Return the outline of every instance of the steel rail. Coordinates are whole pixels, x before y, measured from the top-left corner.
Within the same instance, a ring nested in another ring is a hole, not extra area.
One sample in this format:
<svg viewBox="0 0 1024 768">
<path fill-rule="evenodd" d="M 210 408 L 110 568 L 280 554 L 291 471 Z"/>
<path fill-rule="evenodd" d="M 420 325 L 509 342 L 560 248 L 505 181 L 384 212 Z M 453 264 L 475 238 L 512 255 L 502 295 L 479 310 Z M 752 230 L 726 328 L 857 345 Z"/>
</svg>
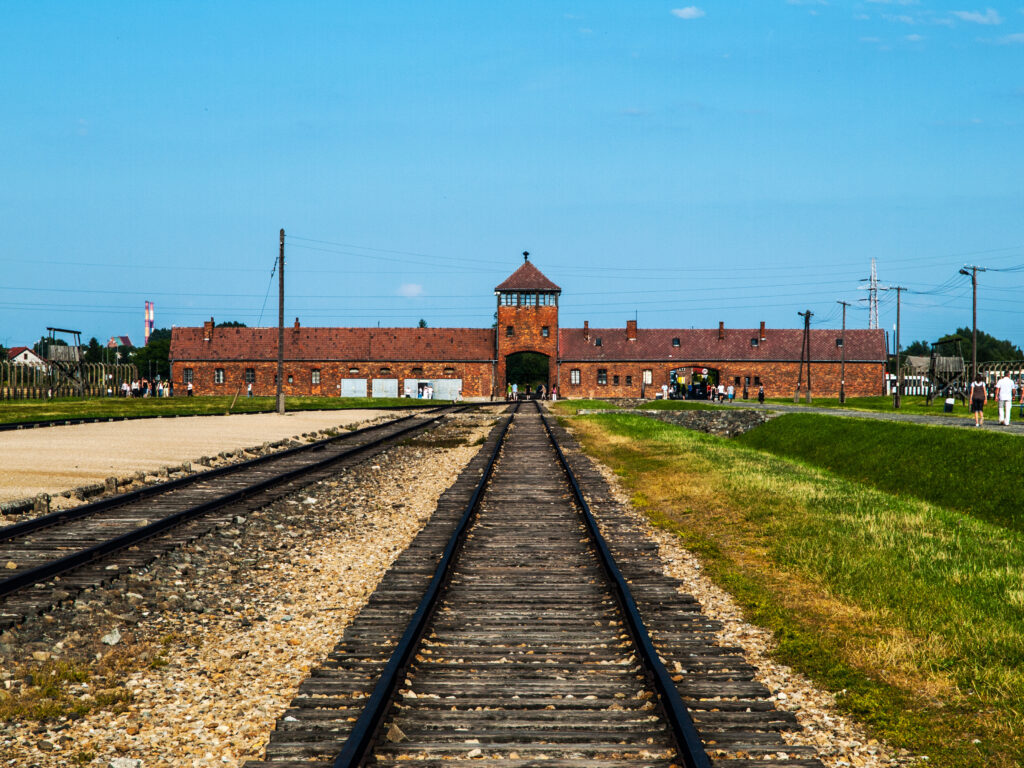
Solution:
<svg viewBox="0 0 1024 768">
<path fill-rule="evenodd" d="M 22 589 L 44 581 L 157 535 L 177 525 L 305 474 L 320 469 L 344 458 L 370 449 L 421 428 L 437 419 L 436 418 L 404 427 L 397 432 L 383 436 L 312 463 L 289 470 L 198 505 L 186 508 L 166 517 L 121 535 L 0 581 L 0 599 Z M 389 425 L 401 420 L 392 420 Z"/>
<path fill-rule="evenodd" d="M 604 570 L 608 576 L 647 675 L 654 685 L 663 712 L 669 724 L 686 768 L 711 768 L 711 763 L 691 717 L 658 653 L 651 640 L 627 581 L 619 569 L 590 509 L 579 484 L 539 404 L 535 403 L 542 422 L 564 470 Z"/>
<path fill-rule="evenodd" d="M 440 600 L 441 594 L 450 577 L 454 562 L 465 540 L 468 529 L 475 516 L 479 501 L 490 478 L 506 436 L 519 406 L 516 401 L 511 415 L 502 430 L 480 479 L 454 531 L 447 544 L 430 583 L 398 644 L 392 653 L 366 704 L 331 768 L 357 768 L 364 760 L 373 745 L 416 650 Z"/>
<path fill-rule="evenodd" d="M 146 419 L 167 418 L 185 418 L 223 416 L 223 413 L 201 413 L 197 414 L 161 414 L 83 417 L 48 420 L 0 423 L 0 431 L 12 431 L 59 426 L 69 426 L 85 424 L 127 421 Z M 378 408 L 368 407 L 374 410 L 405 410 L 422 409 L 429 410 L 444 406 L 429 406 L 416 403 L 382 406 Z M 249 415 L 275 413 L 275 409 L 271 408 L 267 410 L 258 410 L 239 412 L 230 415 Z M 467 405 L 464 403 L 453 403 L 448 405 Z M 358 410 L 356 409 L 337 409 L 341 410 Z"/>
<path fill-rule="evenodd" d="M 250 459 L 148 486 L 69 509 L 58 511 L 0 528 L 0 544 L 42 529 L 72 521 L 203 481 L 242 471 L 266 463 L 305 452 L 321 450 L 333 443 L 350 440 L 356 437 L 416 418 L 418 414 L 412 414 L 310 443 L 297 446 Z M 428 410 L 426 414 L 437 413 L 448 406 Z"/>
</svg>

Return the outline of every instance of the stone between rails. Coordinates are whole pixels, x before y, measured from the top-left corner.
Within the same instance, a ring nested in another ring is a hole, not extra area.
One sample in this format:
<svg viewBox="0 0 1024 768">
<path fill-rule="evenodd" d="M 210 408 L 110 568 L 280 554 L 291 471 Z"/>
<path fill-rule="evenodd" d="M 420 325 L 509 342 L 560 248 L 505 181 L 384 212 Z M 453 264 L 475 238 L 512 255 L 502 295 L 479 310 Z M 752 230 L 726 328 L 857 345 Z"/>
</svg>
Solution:
<svg viewBox="0 0 1024 768">
<path fill-rule="evenodd" d="M 577 415 L 618 413 L 642 416 L 655 419 L 694 430 L 723 437 L 732 437 L 746 432 L 780 415 L 776 412 L 742 407 L 728 408 L 724 407 L 720 409 L 708 410 L 689 410 L 671 411 L 628 409 L 580 409 Z"/>
</svg>

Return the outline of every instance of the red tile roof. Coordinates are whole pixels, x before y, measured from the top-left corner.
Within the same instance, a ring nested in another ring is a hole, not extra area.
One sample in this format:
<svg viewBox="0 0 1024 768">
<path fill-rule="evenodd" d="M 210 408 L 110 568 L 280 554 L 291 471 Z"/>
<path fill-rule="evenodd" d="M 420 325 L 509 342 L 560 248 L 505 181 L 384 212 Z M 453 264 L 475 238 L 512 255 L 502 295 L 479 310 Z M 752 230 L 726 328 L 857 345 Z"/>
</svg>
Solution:
<svg viewBox="0 0 1024 768">
<path fill-rule="evenodd" d="M 13 347 L 8 350 L 8 358 L 12 359 L 23 352 L 30 348 L 23 346 L 16 346 L 18 347 Z"/>
<path fill-rule="evenodd" d="M 718 329 L 638 329 L 636 341 L 628 341 L 625 327 L 610 329 L 589 329 L 589 342 L 581 328 L 562 328 L 559 332 L 559 348 L 562 361 L 665 361 L 676 360 L 698 362 L 727 361 L 800 361 L 803 329 L 766 329 L 763 342 L 759 337 L 759 329 L 725 329 L 725 338 L 720 340 Z M 884 330 L 845 330 L 846 358 L 847 362 L 883 362 L 886 358 Z M 811 330 L 811 357 L 813 361 L 840 361 L 842 351 L 836 345 L 840 330 Z M 679 347 L 673 346 L 673 338 L 679 338 Z M 751 339 L 759 339 L 756 347 L 751 345 Z M 601 338 L 601 346 L 596 346 L 597 338 Z"/>
<path fill-rule="evenodd" d="M 560 287 L 553 283 L 537 268 L 528 260 L 495 289 L 495 291 L 528 291 L 561 292 Z"/>
<path fill-rule="evenodd" d="M 420 328 L 287 328 L 285 332 L 285 358 L 289 360 L 340 361 L 488 361 L 494 359 L 495 333 L 494 329 Z M 177 327 L 172 330 L 170 357 L 177 361 L 226 360 L 264 361 L 277 359 L 278 328 L 215 328 L 211 342 L 204 341 L 204 329 L 200 327 Z"/>
</svg>

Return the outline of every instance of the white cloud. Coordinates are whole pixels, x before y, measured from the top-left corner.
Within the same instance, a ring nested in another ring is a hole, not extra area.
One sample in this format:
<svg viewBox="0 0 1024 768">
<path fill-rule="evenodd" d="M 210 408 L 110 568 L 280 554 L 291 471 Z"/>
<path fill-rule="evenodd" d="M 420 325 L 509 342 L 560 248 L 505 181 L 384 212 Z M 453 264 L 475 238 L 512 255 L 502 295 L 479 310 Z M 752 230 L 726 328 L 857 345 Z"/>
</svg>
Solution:
<svg viewBox="0 0 1024 768">
<path fill-rule="evenodd" d="M 998 42 L 1002 44 L 1024 44 L 1024 33 L 1016 33 L 999 38 Z"/>
<path fill-rule="evenodd" d="M 682 8 L 672 9 L 671 13 L 678 18 L 690 20 L 700 18 L 706 15 L 705 11 L 695 6 L 689 6 Z"/>
<path fill-rule="evenodd" d="M 423 285 L 412 283 L 404 283 L 399 287 L 398 292 L 399 295 L 409 298 L 416 297 L 423 295 Z"/>
<path fill-rule="evenodd" d="M 868 0 L 869 3 L 892 5 L 903 5 L 901 6 L 915 5 L 919 4 L 919 0 Z"/>
<path fill-rule="evenodd" d="M 922 35 L 918 34 L 912 34 L 906 36 L 905 40 L 912 42 L 919 42 L 925 39 Z"/>
<path fill-rule="evenodd" d="M 951 11 L 952 15 L 963 21 L 986 25 L 997 25 L 1002 23 L 1003 19 L 995 9 L 987 8 L 984 13 L 977 11 Z"/>
</svg>

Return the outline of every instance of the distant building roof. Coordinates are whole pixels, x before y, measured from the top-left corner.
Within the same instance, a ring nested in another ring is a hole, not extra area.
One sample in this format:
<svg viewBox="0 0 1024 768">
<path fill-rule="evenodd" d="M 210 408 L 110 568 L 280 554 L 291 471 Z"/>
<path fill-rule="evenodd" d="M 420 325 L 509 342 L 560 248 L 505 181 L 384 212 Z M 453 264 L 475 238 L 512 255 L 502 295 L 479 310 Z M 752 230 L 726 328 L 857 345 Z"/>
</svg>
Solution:
<svg viewBox="0 0 1024 768">
<path fill-rule="evenodd" d="M 560 288 L 546 277 L 542 272 L 526 259 L 523 264 L 503 282 L 496 287 L 494 291 L 524 291 L 561 292 Z"/>
<path fill-rule="evenodd" d="M 443 362 L 493 360 L 495 347 L 495 331 L 491 329 L 449 328 L 286 328 L 285 333 L 285 358 L 291 360 L 334 361 L 366 361 L 397 362 L 406 361 Z M 170 358 L 181 361 L 224 360 L 246 361 L 277 360 L 278 328 L 240 328 L 218 327 L 214 329 L 210 341 L 205 341 L 203 327 L 174 327 L 172 331 Z"/>
<path fill-rule="evenodd" d="M 30 348 L 23 346 L 17 346 L 8 350 L 8 359 L 13 361 L 18 357 L 24 355 L 26 359 L 35 362 L 43 363 L 46 361 Z"/>
<path fill-rule="evenodd" d="M 723 329 L 721 339 L 719 329 L 637 329 L 635 340 L 629 341 L 626 328 L 620 327 L 609 329 L 562 328 L 559 332 L 560 359 L 567 362 L 658 361 L 678 360 L 684 363 L 731 361 L 763 362 L 800 360 L 803 337 L 803 329 L 766 329 L 763 340 L 758 329 Z M 884 362 L 886 358 L 884 330 L 846 330 L 845 334 L 846 362 Z M 811 361 L 841 361 L 842 349 L 837 346 L 840 330 L 811 330 Z M 678 347 L 673 343 L 678 338 Z"/>
</svg>

